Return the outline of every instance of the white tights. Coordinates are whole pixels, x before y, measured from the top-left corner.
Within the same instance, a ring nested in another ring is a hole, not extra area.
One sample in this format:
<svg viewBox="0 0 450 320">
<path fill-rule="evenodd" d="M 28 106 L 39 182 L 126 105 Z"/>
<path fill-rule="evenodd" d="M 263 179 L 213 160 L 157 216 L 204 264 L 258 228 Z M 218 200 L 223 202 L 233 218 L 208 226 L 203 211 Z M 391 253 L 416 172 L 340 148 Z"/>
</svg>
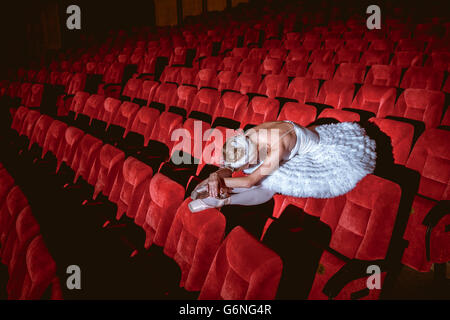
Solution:
<svg viewBox="0 0 450 320">
<path fill-rule="evenodd" d="M 233 188 L 230 197 L 230 205 L 237 205 L 252 206 L 261 204 L 266 202 L 270 200 L 274 196 L 275 192 L 268 189 L 264 188 L 260 185 L 249 188 Z M 217 207 L 222 200 L 211 197 L 203 199 L 205 203 L 211 206 Z"/>
</svg>

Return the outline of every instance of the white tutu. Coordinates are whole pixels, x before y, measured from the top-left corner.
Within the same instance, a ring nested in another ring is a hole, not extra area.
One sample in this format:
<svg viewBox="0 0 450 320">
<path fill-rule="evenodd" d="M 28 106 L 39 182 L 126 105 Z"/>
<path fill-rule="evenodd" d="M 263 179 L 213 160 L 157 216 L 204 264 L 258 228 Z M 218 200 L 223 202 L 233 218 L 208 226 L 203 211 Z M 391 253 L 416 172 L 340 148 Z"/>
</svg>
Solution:
<svg viewBox="0 0 450 320">
<path fill-rule="evenodd" d="M 344 194 L 352 190 L 361 179 L 374 171 L 376 163 L 376 143 L 366 135 L 366 131 L 355 122 L 345 122 L 341 123 L 322 125 L 315 128 L 320 137 L 320 141 L 308 149 L 307 153 L 299 153 L 289 160 L 281 164 L 279 168 L 261 181 L 261 186 L 280 194 L 297 197 L 330 198 Z"/>
</svg>

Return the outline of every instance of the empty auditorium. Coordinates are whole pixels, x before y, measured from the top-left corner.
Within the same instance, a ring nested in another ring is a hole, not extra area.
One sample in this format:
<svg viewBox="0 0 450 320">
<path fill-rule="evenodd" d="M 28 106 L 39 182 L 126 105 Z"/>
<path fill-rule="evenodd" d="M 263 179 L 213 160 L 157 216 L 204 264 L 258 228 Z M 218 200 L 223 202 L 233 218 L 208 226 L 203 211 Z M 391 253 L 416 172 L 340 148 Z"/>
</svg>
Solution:
<svg viewBox="0 0 450 320">
<path fill-rule="evenodd" d="M 314 300 L 434 301 L 450 301 L 450 11 L 446 1 L 366 0 L 133 0 L 123 1 L 43 0 L 2 2 L 0 35 L 3 43 L 0 66 L 0 300 L 38 300 L 56 304 L 84 300 L 146 301 L 172 319 L 235 318 L 239 316 L 264 319 L 282 312 L 283 302 L 295 307 Z"/>
</svg>

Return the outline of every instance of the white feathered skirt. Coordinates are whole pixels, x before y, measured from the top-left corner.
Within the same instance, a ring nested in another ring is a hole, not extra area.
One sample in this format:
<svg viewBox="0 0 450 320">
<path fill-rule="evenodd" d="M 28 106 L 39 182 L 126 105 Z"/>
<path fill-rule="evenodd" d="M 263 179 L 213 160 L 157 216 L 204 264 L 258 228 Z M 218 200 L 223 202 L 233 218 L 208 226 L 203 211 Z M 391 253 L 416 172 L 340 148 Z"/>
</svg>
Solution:
<svg viewBox="0 0 450 320">
<path fill-rule="evenodd" d="M 376 142 L 368 137 L 365 131 L 359 124 L 352 122 L 345 122 L 341 123 L 322 125 L 315 128 L 320 137 L 319 143 L 306 154 L 298 154 L 284 163 L 274 172 L 262 180 L 261 186 L 280 194 L 297 197 L 330 198 L 342 195 L 352 190 L 361 179 L 374 171 L 376 163 Z"/>
</svg>

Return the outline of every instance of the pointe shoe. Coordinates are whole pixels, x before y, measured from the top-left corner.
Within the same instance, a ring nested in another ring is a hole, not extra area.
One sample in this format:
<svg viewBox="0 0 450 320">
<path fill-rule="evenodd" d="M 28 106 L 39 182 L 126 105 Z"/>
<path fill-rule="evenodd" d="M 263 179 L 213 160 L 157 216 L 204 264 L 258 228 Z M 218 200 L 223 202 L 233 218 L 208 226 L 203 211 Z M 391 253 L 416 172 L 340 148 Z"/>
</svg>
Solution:
<svg viewBox="0 0 450 320">
<path fill-rule="evenodd" d="M 192 200 L 201 199 L 205 198 L 209 196 L 208 187 L 206 184 L 204 185 L 199 187 L 193 190 L 191 194 L 191 198 Z"/>
<path fill-rule="evenodd" d="M 214 206 L 209 205 L 206 203 L 201 199 L 197 199 L 193 201 L 191 201 L 188 205 L 190 211 L 194 213 L 213 208 L 218 208 L 223 206 L 229 204 L 230 200 L 230 198 L 226 198 L 224 199 L 218 200 L 218 205 Z"/>
</svg>

